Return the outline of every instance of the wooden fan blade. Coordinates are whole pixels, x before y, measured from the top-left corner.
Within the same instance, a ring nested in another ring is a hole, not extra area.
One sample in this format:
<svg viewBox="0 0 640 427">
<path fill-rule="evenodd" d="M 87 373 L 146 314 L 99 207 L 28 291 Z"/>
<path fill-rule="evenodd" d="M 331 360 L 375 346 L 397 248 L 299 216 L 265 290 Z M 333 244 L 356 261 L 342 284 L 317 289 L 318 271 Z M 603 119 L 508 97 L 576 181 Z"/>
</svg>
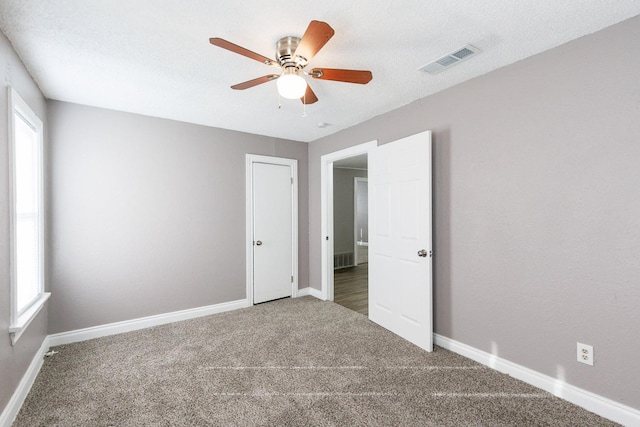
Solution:
<svg viewBox="0 0 640 427">
<path fill-rule="evenodd" d="M 266 57 L 244 48 L 228 41 L 220 38 L 210 38 L 209 40 L 211 44 L 228 50 L 230 51 L 258 61 L 267 65 L 271 65 L 274 61 Z"/>
<path fill-rule="evenodd" d="M 318 101 L 317 97 L 309 85 L 307 84 L 305 95 L 301 98 L 300 99 L 303 103 L 304 104 L 312 104 Z"/>
<path fill-rule="evenodd" d="M 242 90 L 256 86 L 270 81 L 278 78 L 280 76 L 276 74 L 270 74 L 261 77 L 244 82 L 231 86 L 232 89 L 238 90 Z"/>
<path fill-rule="evenodd" d="M 316 79 L 337 81 L 361 84 L 366 84 L 372 80 L 372 75 L 371 71 L 361 70 L 330 69 L 327 68 L 314 68 L 309 73 L 310 76 Z"/>
<path fill-rule="evenodd" d="M 301 56 L 310 61 L 335 33 L 333 29 L 326 23 L 321 21 L 314 21 L 316 20 L 310 22 L 295 52 L 295 55 Z"/>
</svg>

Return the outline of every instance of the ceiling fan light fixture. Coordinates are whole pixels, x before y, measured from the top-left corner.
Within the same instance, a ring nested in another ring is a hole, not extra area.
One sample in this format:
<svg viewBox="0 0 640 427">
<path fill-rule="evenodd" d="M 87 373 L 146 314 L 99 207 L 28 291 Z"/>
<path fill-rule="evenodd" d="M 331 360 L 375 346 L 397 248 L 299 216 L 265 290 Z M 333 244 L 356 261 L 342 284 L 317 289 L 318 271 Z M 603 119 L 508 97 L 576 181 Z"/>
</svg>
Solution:
<svg viewBox="0 0 640 427">
<path fill-rule="evenodd" d="M 303 75 L 307 75 L 314 79 L 349 83 L 366 84 L 373 79 L 371 71 L 327 68 L 316 68 L 309 72 L 303 71 L 307 65 L 314 57 L 333 36 L 335 32 L 327 22 L 312 20 L 301 38 L 294 36 L 281 37 L 276 44 L 276 50 L 275 61 L 240 46 L 218 37 L 210 38 L 209 42 L 213 45 L 268 65 L 276 67 L 282 70 L 281 74 L 269 74 L 230 86 L 235 90 L 244 90 L 277 79 L 277 87 L 280 97 L 288 99 L 299 99 L 304 105 L 317 103 L 318 98 L 312 89 L 307 83 Z"/>
<path fill-rule="evenodd" d="M 277 86 L 280 96 L 287 99 L 300 99 L 305 95 L 307 84 L 304 78 L 300 74 L 298 70 L 293 67 L 287 67 L 282 74 L 277 80 Z"/>
</svg>

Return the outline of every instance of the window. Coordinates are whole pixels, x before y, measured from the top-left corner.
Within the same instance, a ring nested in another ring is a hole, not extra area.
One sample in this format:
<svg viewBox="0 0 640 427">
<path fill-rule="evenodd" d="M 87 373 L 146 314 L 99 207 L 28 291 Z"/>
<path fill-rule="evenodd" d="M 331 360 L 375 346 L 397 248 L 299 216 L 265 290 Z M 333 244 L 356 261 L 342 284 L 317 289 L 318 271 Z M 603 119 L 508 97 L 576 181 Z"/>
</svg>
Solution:
<svg viewBox="0 0 640 427">
<path fill-rule="evenodd" d="M 9 88 L 9 109 L 10 113 L 9 138 L 11 197 L 10 223 L 11 265 L 11 319 L 9 331 L 14 345 L 29 324 L 40 310 L 50 295 L 44 292 L 44 208 L 43 185 L 43 123 L 13 89 Z"/>
</svg>

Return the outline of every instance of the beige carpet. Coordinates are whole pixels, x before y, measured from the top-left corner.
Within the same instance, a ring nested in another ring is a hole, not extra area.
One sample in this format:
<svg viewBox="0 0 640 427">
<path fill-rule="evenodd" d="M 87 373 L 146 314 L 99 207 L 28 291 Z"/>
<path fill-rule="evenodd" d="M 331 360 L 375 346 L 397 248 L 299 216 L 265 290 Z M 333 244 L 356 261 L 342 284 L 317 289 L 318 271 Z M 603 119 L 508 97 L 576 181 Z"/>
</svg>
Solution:
<svg viewBox="0 0 640 427">
<path fill-rule="evenodd" d="M 366 317 L 335 304 L 305 297 L 277 301 L 250 308 L 94 340 L 57 347 L 59 353 L 47 359 L 15 422 L 15 426 L 327 426 L 469 426 L 606 426 L 615 424 L 533 387 L 437 347 L 433 353 L 427 353 L 369 321 Z"/>
</svg>

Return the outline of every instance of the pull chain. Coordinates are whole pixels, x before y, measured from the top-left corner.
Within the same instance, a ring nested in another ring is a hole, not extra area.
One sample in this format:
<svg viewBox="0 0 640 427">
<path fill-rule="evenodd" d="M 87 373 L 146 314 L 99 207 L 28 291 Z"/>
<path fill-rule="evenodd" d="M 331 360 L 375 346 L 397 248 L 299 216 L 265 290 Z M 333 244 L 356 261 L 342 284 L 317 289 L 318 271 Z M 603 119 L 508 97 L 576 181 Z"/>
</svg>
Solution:
<svg viewBox="0 0 640 427">
<path fill-rule="evenodd" d="M 303 110 L 302 117 L 307 117 L 306 110 L 306 91 L 305 94 L 303 96 Z"/>
</svg>

